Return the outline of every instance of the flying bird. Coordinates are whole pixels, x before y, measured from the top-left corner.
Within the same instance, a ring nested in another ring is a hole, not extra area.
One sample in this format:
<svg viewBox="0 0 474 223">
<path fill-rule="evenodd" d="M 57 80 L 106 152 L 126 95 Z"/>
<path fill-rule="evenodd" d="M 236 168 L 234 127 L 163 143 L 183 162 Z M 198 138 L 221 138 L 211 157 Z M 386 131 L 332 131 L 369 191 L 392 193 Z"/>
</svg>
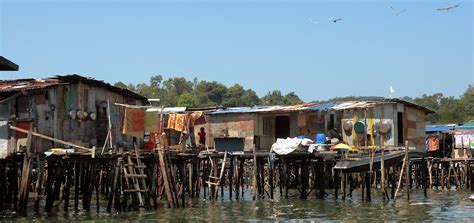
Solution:
<svg viewBox="0 0 474 223">
<path fill-rule="evenodd" d="M 342 18 L 338 18 L 334 19 L 329 19 L 334 23 L 336 23 L 342 20 Z"/>
<path fill-rule="evenodd" d="M 443 8 L 439 8 L 436 10 L 441 11 L 451 11 L 449 10 L 454 9 L 460 6 L 458 5 L 453 5 L 455 6 L 451 6 Z"/>
<path fill-rule="evenodd" d="M 391 6 L 392 11 L 394 12 L 396 16 L 397 16 L 402 13 L 406 11 L 406 9 L 405 9 L 398 11 Z"/>
<path fill-rule="evenodd" d="M 308 19 L 310 20 L 310 22 L 317 25 L 318 23 L 318 21 L 317 21 L 312 18 Z"/>
</svg>

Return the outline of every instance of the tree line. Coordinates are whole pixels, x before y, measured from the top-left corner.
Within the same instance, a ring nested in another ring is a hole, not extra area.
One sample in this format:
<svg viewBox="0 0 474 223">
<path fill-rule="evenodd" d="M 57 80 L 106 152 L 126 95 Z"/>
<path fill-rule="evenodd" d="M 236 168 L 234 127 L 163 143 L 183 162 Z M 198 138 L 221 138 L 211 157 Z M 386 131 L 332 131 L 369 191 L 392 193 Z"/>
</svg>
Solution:
<svg viewBox="0 0 474 223">
<path fill-rule="evenodd" d="M 191 81 L 181 77 L 175 77 L 164 80 L 161 75 L 151 76 L 149 84 L 141 83 L 136 85 L 132 84 L 126 84 L 122 82 L 115 83 L 114 86 L 130 90 L 140 94 L 148 98 L 157 98 L 161 99 L 161 104 L 165 106 L 194 107 L 220 106 L 231 107 L 243 107 L 259 105 L 292 105 L 304 102 L 293 92 L 284 95 L 281 91 L 277 90 L 270 91 L 264 96 L 260 98 L 254 90 L 245 88 L 239 84 L 235 84 L 229 87 L 221 83 L 214 81 L 199 80 L 195 78 Z"/>
<path fill-rule="evenodd" d="M 126 84 L 122 82 L 115 83 L 114 86 L 127 89 L 140 94 L 148 98 L 160 98 L 163 106 L 194 107 L 220 106 L 231 107 L 243 107 L 259 105 L 291 105 L 304 103 L 295 92 L 291 92 L 284 94 L 278 90 L 272 90 L 262 97 L 259 97 L 254 90 L 245 88 L 239 84 L 235 84 L 229 87 L 221 83 L 214 81 L 199 80 L 195 77 L 192 81 L 182 77 L 174 77 L 164 80 L 161 75 L 156 75 L 151 77 L 149 83 L 131 84 Z M 403 97 L 402 99 L 427 107 L 437 112 L 428 116 L 427 121 L 429 124 L 440 123 L 462 123 L 474 119 L 474 86 L 469 85 L 465 92 L 458 98 L 451 96 L 445 96 L 441 93 L 437 93 L 430 95 L 424 94 L 420 97 L 413 98 L 409 97 Z M 346 97 L 338 97 L 328 100 L 339 102 L 346 101 L 384 99 L 383 97 L 363 96 L 350 96 Z"/>
</svg>

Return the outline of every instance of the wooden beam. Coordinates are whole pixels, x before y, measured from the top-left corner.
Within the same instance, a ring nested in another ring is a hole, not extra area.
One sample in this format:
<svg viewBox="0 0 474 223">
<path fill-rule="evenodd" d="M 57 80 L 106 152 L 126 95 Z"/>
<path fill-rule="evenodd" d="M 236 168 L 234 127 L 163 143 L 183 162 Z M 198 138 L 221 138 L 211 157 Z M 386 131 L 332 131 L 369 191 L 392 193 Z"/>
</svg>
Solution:
<svg viewBox="0 0 474 223">
<path fill-rule="evenodd" d="M 68 142 L 50 137 L 42 134 L 31 131 L 31 133 L 32 135 L 43 139 L 48 140 L 65 145 L 73 147 L 84 150 L 88 152 L 91 152 L 95 149 L 88 148 L 81 146 Z M 10 125 L 9 128 L 16 131 L 28 134 L 29 131 L 24 129 L 13 126 Z"/>
</svg>

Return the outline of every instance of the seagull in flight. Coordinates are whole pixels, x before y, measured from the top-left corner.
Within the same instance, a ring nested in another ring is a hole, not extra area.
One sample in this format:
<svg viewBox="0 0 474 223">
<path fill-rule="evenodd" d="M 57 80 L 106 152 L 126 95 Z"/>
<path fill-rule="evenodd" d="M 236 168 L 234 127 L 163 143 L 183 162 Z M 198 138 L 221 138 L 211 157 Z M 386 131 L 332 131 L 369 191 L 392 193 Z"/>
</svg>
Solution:
<svg viewBox="0 0 474 223">
<path fill-rule="evenodd" d="M 329 19 L 334 23 L 336 23 L 342 20 L 342 18 L 338 18 L 334 19 Z"/>
<path fill-rule="evenodd" d="M 406 9 L 405 9 L 398 11 L 391 6 L 392 11 L 394 12 L 396 16 L 397 16 L 402 13 L 406 11 Z"/>
<path fill-rule="evenodd" d="M 310 20 L 310 22 L 316 25 L 319 24 L 318 21 L 317 21 L 312 18 L 308 19 Z"/>
<path fill-rule="evenodd" d="M 441 11 L 451 11 L 449 10 L 454 9 L 460 6 L 458 5 L 453 5 L 455 6 L 451 6 L 443 8 L 439 8 L 436 10 Z"/>
</svg>

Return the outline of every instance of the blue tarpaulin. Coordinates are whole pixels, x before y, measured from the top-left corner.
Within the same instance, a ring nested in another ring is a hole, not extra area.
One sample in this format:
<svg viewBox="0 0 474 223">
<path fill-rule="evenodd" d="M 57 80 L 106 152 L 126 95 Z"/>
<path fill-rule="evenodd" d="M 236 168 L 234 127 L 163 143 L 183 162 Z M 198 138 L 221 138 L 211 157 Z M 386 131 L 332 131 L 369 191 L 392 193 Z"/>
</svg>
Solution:
<svg viewBox="0 0 474 223">
<path fill-rule="evenodd" d="M 455 129 L 454 128 L 454 126 L 448 125 L 429 125 L 425 127 L 427 133 L 428 132 L 445 132 L 451 130 Z"/>
</svg>

